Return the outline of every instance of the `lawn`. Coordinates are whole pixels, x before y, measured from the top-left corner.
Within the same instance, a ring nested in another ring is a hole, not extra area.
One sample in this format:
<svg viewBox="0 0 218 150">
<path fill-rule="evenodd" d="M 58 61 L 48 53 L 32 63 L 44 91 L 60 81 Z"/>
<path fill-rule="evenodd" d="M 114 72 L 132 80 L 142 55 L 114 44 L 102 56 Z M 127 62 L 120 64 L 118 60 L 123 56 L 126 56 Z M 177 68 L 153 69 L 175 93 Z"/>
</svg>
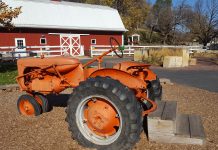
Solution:
<svg viewBox="0 0 218 150">
<path fill-rule="evenodd" d="M 0 85 L 12 84 L 16 83 L 15 77 L 17 76 L 17 67 L 15 63 L 10 63 L 6 62 L 8 63 L 0 63 Z"/>
</svg>

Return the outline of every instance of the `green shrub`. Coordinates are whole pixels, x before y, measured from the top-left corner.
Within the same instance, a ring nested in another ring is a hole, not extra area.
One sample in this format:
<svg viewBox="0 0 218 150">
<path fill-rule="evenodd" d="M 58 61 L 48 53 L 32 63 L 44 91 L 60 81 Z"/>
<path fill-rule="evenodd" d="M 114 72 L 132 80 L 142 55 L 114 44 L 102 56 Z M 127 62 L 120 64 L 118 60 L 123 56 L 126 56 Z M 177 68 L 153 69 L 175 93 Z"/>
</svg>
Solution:
<svg viewBox="0 0 218 150">
<path fill-rule="evenodd" d="M 12 63 L 0 63 L 0 85 L 11 84 L 16 83 L 16 80 L 15 79 L 17 75 L 17 68 L 16 64 Z"/>
</svg>

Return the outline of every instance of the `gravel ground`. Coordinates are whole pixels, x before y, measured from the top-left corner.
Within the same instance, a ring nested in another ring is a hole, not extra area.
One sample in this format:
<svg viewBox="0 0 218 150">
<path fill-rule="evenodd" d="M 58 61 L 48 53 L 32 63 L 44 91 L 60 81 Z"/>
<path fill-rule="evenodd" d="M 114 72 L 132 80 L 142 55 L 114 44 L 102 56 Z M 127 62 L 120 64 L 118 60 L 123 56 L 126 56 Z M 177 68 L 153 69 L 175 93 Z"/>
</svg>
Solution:
<svg viewBox="0 0 218 150">
<path fill-rule="evenodd" d="M 68 130 L 68 126 L 65 121 L 65 114 L 64 107 L 54 107 L 52 111 L 41 115 L 37 117 L 28 117 L 20 116 L 17 111 L 16 106 L 16 100 L 21 93 L 17 92 L 1 92 L 0 95 L 0 150 L 9 150 L 30 149 L 37 150 L 41 149 L 52 150 L 85 150 L 76 141 L 71 139 L 70 133 Z M 152 142 L 148 142 L 145 134 L 141 134 L 141 139 L 136 145 L 134 149 L 139 150 L 151 149 L 152 150 L 156 149 L 173 150 L 177 149 L 186 150 L 213 150 L 218 149 L 218 116 L 217 118 L 218 112 L 217 106 L 218 98 L 218 93 L 209 92 L 204 90 L 199 89 L 176 84 L 172 86 L 168 85 L 164 85 L 163 99 L 172 100 L 178 101 L 178 108 L 179 112 L 183 113 L 194 114 L 198 114 L 202 116 L 203 123 L 207 137 L 205 146 L 184 145 L 174 144 L 160 144 Z"/>
</svg>

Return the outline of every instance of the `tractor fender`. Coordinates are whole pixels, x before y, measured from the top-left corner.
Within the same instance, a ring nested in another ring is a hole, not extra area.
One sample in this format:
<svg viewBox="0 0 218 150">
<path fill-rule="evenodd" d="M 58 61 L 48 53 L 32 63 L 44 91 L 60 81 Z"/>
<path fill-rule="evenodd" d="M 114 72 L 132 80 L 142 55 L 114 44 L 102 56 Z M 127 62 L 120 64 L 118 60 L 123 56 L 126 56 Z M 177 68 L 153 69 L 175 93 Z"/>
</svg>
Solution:
<svg viewBox="0 0 218 150">
<path fill-rule="evenodd" d="M 148 81 L 156 80 L 157 77 L 155 73 L 148 68 L 152 65 L 137 62 L 129 61 L 125 62 L 122 62 L 117 64 L 113 66 L 114 69 L 118 69 L 126 72 L 130 74 L 132 73 L 132 70 L 128 70 L 129 67 L 134 66 L 143 66 L 145 67 L 144 71 L 147 72 L 146 75 L 145 80 Z"/>
<path fill-rule="evenodd" d="M 89 77 L 91 77 L 91 78 L 99 76 L 104 77 L 109 77 L 113 79 L 118 80 L 123 84 L 128 87 L 132 89 L 143 89 L 147 87 L 147 83 L 142 80 L 133 76 L 126 72 L 116 69 L 101 69 L 99 70 L 98 70 L 92 73 Z"/>
<path fill-rule="evenodd" d="M 149 69 L 144 70 L 147 72 L 147 76 L 145 78 L 146 81 L 152 81 L 157 79 L 157 75 L 152 71 Z"/>
</svg>

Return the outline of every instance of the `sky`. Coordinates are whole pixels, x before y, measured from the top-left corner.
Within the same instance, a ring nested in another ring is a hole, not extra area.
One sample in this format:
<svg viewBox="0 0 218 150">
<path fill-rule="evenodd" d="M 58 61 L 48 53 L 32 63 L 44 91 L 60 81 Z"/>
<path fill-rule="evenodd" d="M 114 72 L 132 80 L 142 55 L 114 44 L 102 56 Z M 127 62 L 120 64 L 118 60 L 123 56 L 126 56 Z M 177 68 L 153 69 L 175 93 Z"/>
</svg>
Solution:
<svg viewBox="0 0 218 150">
<path fill-rule="evenodd" d="M 190 5 L 190 6 L 194 6 L 194 5 L 197 0 L 186 0 L 186 3 Z M 173 2 L 173 6 L 176 6 L 182 2 L 182 0 L 172 0 Z M 152 4 L 154 4 L 156 1 L 157 0 L 146 0 Z"/>
</svg>

